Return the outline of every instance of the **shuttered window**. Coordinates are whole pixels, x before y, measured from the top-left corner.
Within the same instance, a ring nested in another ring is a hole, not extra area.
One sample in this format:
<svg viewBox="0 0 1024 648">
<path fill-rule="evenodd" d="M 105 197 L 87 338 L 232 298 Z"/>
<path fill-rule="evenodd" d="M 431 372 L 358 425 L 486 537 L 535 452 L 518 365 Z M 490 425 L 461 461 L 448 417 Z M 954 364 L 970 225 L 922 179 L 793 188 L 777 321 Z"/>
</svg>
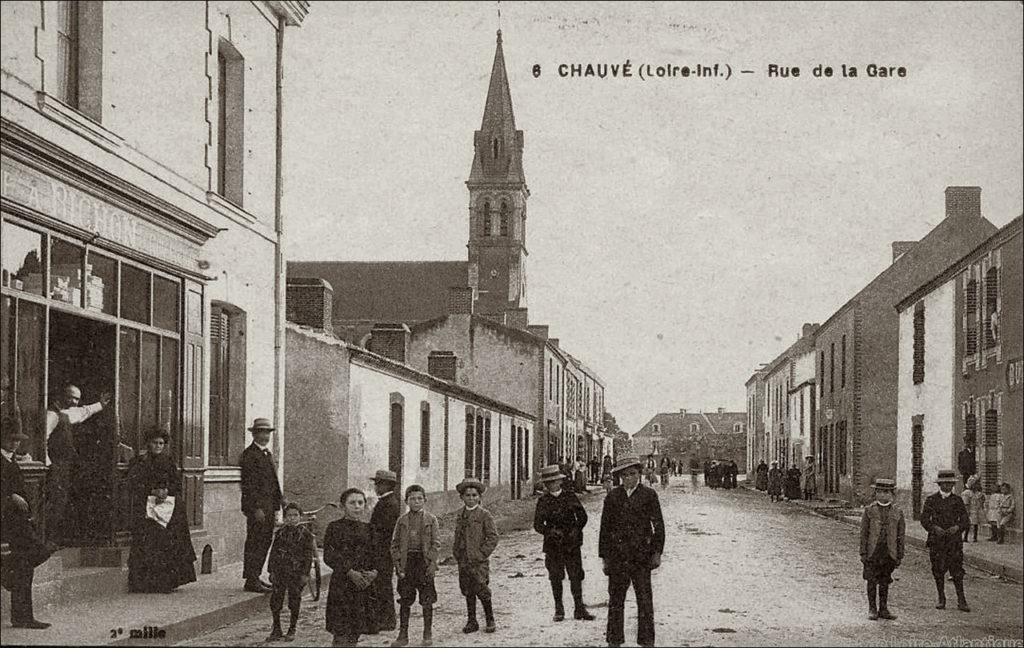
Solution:
<svg viewBox="0 0 1024 648">
<path fill-rule="evenodd" d="M 213 302 L 211 309 L 210 342 L 211 346 L 209 407 L 210 417 L 210 466 L 236 465 L 245 442 L 246 364 L 246 315 L 244 311 L 228 304 Z"/>
<path fill-rule="evenodd" d="M 430 407 L 428 402 L 421 402 L 421 409 L 420 451 L 420 463 L 421 467 L 428 467 L 430 464 L 430 444 L 431 440 L 430 421 Z"/>
<path fill-rule="evenodd" d="M 978 349 L 977 311 L 978 305 L 978 282 L 972 277 L 967 283 L 965 291 L 965 355 L 969 356 L 977 353 Z"/>
<path fill-rule="evenodd" d="M 985 302 L 983 326 L 984 338 L 984 348 L 988 349 L 996 346 L 999 340 L 998 331 L 999 273 L 997 267 L 993 266 L 985 274 Z"/>
<path fill-rule="evenodd" d="M 921 384 L 924 380 L 925 368 L 924 364 L 925 346 L 925 312 L 923 302 L 920 302 L 915 305 L 913 317 L 913 384 Z"/>
</svg>

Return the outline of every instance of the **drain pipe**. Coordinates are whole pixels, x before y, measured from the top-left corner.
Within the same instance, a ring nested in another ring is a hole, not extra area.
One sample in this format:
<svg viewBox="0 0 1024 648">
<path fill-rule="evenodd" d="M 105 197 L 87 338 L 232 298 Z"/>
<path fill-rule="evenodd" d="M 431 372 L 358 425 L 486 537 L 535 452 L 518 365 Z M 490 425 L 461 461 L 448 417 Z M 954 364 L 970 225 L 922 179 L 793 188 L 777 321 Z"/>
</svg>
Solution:
<svg viewBox="0 0 1024 648">
<path fill-rule="evenodd" d="M 275 227 L 274 296 L 274 425 L 276 429 L 274 454 L 277 458 L 278 483 L 284 484 L 284 378 L 284 355 L 285 271 L 283 255 L 283 216 L 282 209 L 283 187 L 283 72 L 284 38 L 286 23 L 284 17 L 278 16 L 276 44 L 276 98 L 275 141 Z"/>
</svg>

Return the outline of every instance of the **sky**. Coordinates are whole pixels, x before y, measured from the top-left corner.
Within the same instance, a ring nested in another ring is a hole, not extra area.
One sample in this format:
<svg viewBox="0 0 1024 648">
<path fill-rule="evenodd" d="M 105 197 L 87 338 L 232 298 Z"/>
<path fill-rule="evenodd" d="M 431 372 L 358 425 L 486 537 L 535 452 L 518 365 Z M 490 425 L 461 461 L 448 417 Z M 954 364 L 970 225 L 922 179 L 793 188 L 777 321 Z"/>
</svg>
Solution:
<svg viewBox="0 0 1024 648">
<path fill-rule="evenodd" d="M 822 322 L 891 262 L 891 241 L 920 239 L 943 218 L 946 185 L 982 186 L 982 214 L 999 227 L 1021 214 L 1024 203 L 1022 20 L 1021 3 L 500 3 L 500 25 L 517 127 L 525 133 L 524 166 L 530 192 L 527 233 L 529 321 L 550 326 L 551 335 L 606 382 L 606 406 L 626 432 L 635 432 L 658 411 L 745 409 L 745 382 L 759 363 L 770 361 L 797 339 L 802 322 Z M 286 256 L 289 260 L 465 260 L 468 236 L 468 177 L 494 55 L 499 3 L 313 3 L 304 25 L 287 33 L 285 78 Z M 638 78 L 640 66 L 729 64 L 732 78 Z M 631 61 L 632 78 L 562 78 L 559 64 L 620 64 Z M 868 78 L 870 64 L 905 67 L 904 78 Z M 770 64 L 800 67 L 800 77 L 768 78 Z M 834 67 L 831 79 L 812 75 L 818 64 Z M 858 67 L 858 78 L 840 77 L 843 63 Z"/>
</svg>

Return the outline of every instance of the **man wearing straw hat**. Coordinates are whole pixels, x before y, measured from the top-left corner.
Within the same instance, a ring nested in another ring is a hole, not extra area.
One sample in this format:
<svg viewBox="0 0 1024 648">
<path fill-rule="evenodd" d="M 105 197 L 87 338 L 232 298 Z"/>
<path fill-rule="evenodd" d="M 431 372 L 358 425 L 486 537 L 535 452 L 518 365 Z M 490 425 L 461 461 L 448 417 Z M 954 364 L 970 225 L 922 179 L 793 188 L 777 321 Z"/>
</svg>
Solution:
<svg viewBox="0 0 1024 648">
<path fill-rule="evenodd" d="M 242 510 L 246 517 L 246 532 L 243 575 L 246 591 L 261 593 L 270 592 L 272 588 L 260 578 L 272 542 L 276 515 L 282 504 L 282 495 L 273 460 L 268 447 L 274 428 L 268 418 L 256 418 L 249 430 L 254 441 L 243 451 L 240 459 L 241 477 Z"/>
<path fill-rule="evenodd" d="M 959 495 L 953 493 L 953 487 L 956 482 L 956 472 L 952 470 L 939 470 L 936 481 L 940 490 L 925 499 L 920 519 L 921 524 L 928 533 L 927 543 L 931 564 L 932 572 L 938 595 L 937 609 L 944 609 L 946 605 L 944 585 L 945 574 L 948 572 L 954 581 L 958 602 L 957 608 L 965 613 L 970 611 L 965 597 L 963 580 L 964 576 L 963 561 L 962 534 L 969 526 L 969 516 L 965 505 Z"/>
<path fill-rule="evenodd" d="M 567 572 L 574 601 L 574 620 L 594 620 L 583 602 L 582 585 L 585 575 L 582 563 L 581 550 L 584 528 L 588 520 L 586 511 L 574 493 L 563 490 L 562 483 L 564 476 L 557 465 L 548 465 L 540 470 L 540 482 L 544 485 L 546 492 L 537 502 L 534 519 L 534 529 L 544 536 L 543 550 L 555 605 L 554 621 L 559 622 L 565 619 L 563 600 L 563 578 Z"/>
<path fill-rule="evenodd" d="M 636 457 L 621 457 L 612 471 L 620 477 L 621 485 L 611 490 L 604 499 L 599 536 L 599 556 L 603 560 L 604 572 L 609 578 L 609 613 L 605 638 L 609 646 L 621 646 L 624 641 L 624 602 L 629 586 L 633 586 L 638 608 L 638 626 L 637 641 L 640 646 L 655 646 L 655 634 L 651 571 L 659 567 L 665 542 L 665 528 L 661 508 L 656 492 L 640 483 L 642 464 Z"/>
</svg>

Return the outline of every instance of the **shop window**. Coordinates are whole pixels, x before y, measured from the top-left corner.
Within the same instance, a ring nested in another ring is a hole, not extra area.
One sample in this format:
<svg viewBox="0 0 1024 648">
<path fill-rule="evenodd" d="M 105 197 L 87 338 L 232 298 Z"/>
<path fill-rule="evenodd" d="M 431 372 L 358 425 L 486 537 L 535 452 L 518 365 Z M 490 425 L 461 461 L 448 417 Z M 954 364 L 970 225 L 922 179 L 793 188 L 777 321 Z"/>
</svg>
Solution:
<svg viewBox="0 0 1024 648">
<path fill-rule="evenodd" d="M 82 297 L 81 293 L 84 252 L 83 248 L 58 239 L 53 239 L 51 245 L 50 286 L 49 295 L 51 299 L 78 306 L 82 306 Z"/>
<path fill-rule="evenodd" d="M 117 261 L 89 250 L 85 269 L 85 309 L 117 316 L 117 296 L 118 292 L 117 277 Z"/>
<path fill-rule="evenodd" d="M 120 327 L 120 361 L 118 375 L 119 386 L 118 395 L 118 408 L 122 441 L 137 448 L 142 436 L 139 430 L 139 370 L 140 334 L 138 330 L 127 327 Z"/>
<path fill-rule="evenodd" d="M 144 434 L 159 426 L 159 385 L 160 369 L 159 365 L 160 343 L 160 337 L 151 333 L 141 333 L 140 367 L 141 381 L 139 429 Z"/>
<path fill-rule="evenodd" d="M 146 271 L 127 264 L 121 263 L 120 313 L 122 318 L 149 325 L 150 319 L 151 275 Z"/>
<path fill-rule="evenodd" d="M 45 411 L 44 390 L 43 385 L 45 361 L 45 308 L 41 305 L 4 295 L 2 299 L 2 313 L 0 323 L 0 335 L 3 355 L 0 359 L 4 381 L 7 386 L 3 399 L 15 404 L 20 412 L 23 432 L 30 437 L 22 443 L 20 450 L 41 461 L 43 457 L 43 442 Z"/>
<path fill-rule="evenodd" d="M 428 402 L 421 402 L 421 409 L 420 450 L 420 463 L 421 467 L 429 467 L 430 463 L 430 407 Z"/>
<path fill-rule="evenodd" d="M 57 99 L 81 112 L 97 122 L 101 122 L 102 110 L 102 61 L 103 3 L 96 0 L 78 0 L 74 1 L 62 1 L 55 3 L 57 11 L 56 21 L 57 41 Z"/>
<path fill-rule="evenodd" d="M 179 393 L 178 379 L 179 357 L 179 345 L 177 340 L 171 337 L 161 337 L 160 378 L 158 424 L 160 428 L 171 433 L 171 447 L 177 457 L 180 444 L 178 432 L 180 430 L 179 415 L 180 409 L 178 405 Z"/>
<path fill-rule="evenodd" d="M 236 48 L 227 40 L 221 39 L 218 48 L 218 168 L 218 178 L 217 193 L 239 207 L 243 206 L 244 116 L 245 107 L 244 94 L 244 75 L 245 61 Z"/>
<path fill-rule="evenodd" d="M 160 328 L 176 332 L 180 330 L 179 320 L 180 316 L 181 284 L 177 281 L 154 275 L 153 280 L 153 325 Z"/>
<path fill-rule="evenodd" d="M 210 386 L 209 401 L 210 423 L 210 465 L 219 466 L 236 465 L 245 443 L 246 365 L 247 348 L 246 340 L 247 318 L 246 313 L 233 305 L 214 301 L 211 306 L 210 349 Z"/>
<path fill-rule="evenodd" d="M 925 312 L 923 302 L 918 302 L 915 306 L 913 316 L 913 355 L 912 374 L 913 384 L 920 384 L 924 382 L 925 369 L 924 365 L 925 345 Z"/>
<path fill-rule="evenodd" d="M 43 235 L 35 231 L 4 221 L 2 225 L 2 286 L 39 295 L 43 294 L 43 288 L 45 261 L 45 251 Z"/>
</svg>

